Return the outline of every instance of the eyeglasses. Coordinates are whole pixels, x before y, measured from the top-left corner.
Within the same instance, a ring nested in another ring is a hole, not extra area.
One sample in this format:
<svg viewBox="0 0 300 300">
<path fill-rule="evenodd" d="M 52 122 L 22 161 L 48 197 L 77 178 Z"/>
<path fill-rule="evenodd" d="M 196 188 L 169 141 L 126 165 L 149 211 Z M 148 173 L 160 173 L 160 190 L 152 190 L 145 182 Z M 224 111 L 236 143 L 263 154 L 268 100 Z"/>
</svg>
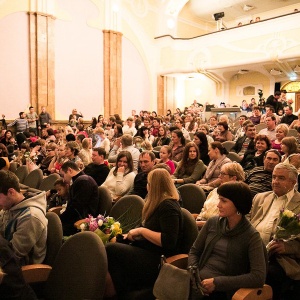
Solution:
<svg viewBox="0 0 300 300">
<path fill-rule="evenodd" d="M 228 175 L 229 176 L 233 176 L 229 174 L 221 171 L 219 174 L 222 176 Z"/>
</svg>

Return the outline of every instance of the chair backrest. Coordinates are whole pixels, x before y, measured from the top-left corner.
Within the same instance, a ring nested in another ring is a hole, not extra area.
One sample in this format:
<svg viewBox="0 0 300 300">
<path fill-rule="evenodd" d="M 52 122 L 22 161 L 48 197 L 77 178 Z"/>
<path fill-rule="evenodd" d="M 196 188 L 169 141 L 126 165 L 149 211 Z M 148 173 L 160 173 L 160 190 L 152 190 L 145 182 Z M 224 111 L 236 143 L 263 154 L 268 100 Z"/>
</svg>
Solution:
<svg viewBox="0 0 300 300">
<path fill-rule="evenodd" d="M 125 195 L 116 202 L 113 206 L 110 212 L 110 216 L 113 217 L 121 223 L 121 225 L 123 233 L 127 233 L 130 229 L 137 227 L 141 223 L 142 213 L 143 207 L 145 202 L 144 201 L 140 196 L 134 195 Z"/>
<path fill-rule="evenodd" d="M 106 251 L 102 241 L 95 233 L 88 231 L 84 231 L 76 234 L 70 237 L 62 246 L 57 256 L 46 284 L 46 298 L 51 300 L 58 299 L 62 300 L 77 299 L 103 299 L 105 285 L 105 281 L 107 273 L 107 260 Z"/>
<path fill-rule="evenodd" d="M 201 210 L 206 199 L 206 197 L 205 193 L 201 187 L 195 184 L 191 183 L 187 184 L 185 184 L 179 187 L 178 190 L 180 193 L 182 200 L 182 204 L 183 208 L 187 209 L 190 213 L 200 213 Z"/>
<path fill-rule="evenodd" d="M 233 141 L 224 141 L 223 143 L 222 141 L 222 146 L 229 152 L 235 144 L 235 142 Z"/>
<path fill-rule="evenodd" d="M 55 173 L 52 174 L 44 178 L 41 183 L 39 187 L 38 188 L 39 190 L 46 191 L 53 189 L 54 189 L 54 184 L 56 180 L 60 178 L 59 174 Z"/>
<path fill-rule="evenodd" d="M 262 123 L 255 125 L 257 135 L 259 132 L 259 131 L 267 127 L 265 123 Z"/>
<path fill-rule="evenodd" d="M 181 208 L 183 217 L 183 231 L 182 250 L 181 254 L 182 253 L 188 254 L 198 234 L 198 229 L 195 220 L 189 211 L 183 208 Z"/>
<path fill-rule="evenodd" d="M 227 156 L 231 161 L 240 162 L 242 159 L 241 158 L 237 153 L 233 152 L 229 152 L 227 155 Z"/>
<path fill-rule="evenodd" d="M 49 265 L 52 266 L 59 251 L 62 245 L 63 236 L 62 225 L 59 217 L 56 213 L 52 212 L 47 212 L 46 215 L 47 220 L 48 218 L 47 235 L 47 249 L 46 256 L 44 262 L 44 263 Z"/>
<path fill-rule="evenodd" d="M 289 129 L 287 135 L 288 136 L 293 136 L 297 138 L 298 136 L 298 131 L 295 129 Z"/>
<path fill-rule="evenodd" d="M 40 185 L 43 179 L 43 173 L 41 169 L 36 169 L 32 171 L 26 176 L 26 177 L 23 183 L 23 184 L 35 189 L 37 189 Z"/>
<path fill-rule="evenodd" d="M 15 173 L 18 167 L 18 164 L 15 162 L 11 162 L 10 164 L 9 171 L 13 172 L 14 173 Z"/>
<path fill-rule="evenodd" d="M 15 172 L 15 173 L 19 180 L 19 182 L 23 184 L 25 179 L 28 175 L 29 173 L 28 169 L 26 165 L 24 165 L 19 167 L 18 167 L 16 171 Z"/>
<path fill-rule="evenodd" d="M 232 300 L 253 300 L 251 299 L 260 300 L 270 300 L 273 298 L 273 294 L 271 286 L 265 284 L 262 288 L 242 288 L 240 289 L 233 295 Z"/>
<path fill-rule="evenodd" d="M 108 188 L 107 188 L 103 186 L 99 186 L 98 188 L 99 206 L 98 210 L 99 214 L 104 215 L 109 215 L 110 212 L 112 207 L 112 198 Z"/>
</svg>

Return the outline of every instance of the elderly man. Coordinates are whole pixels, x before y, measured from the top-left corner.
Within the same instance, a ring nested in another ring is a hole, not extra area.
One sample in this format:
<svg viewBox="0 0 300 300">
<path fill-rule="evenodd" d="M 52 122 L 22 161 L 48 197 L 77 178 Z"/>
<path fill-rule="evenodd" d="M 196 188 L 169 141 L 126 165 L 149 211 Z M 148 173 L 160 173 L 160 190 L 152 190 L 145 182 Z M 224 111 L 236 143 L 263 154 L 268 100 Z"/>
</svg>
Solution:
<svg viewBox="0 0 300 300">
<path fill-rule="evenodd" d="M 19 181 L 16 175 L 9 171 L 0 170 L 0 207 L 2 207 L 2 211 L 0 211 L 0 234 L 9 242 L 10 246 L 22 265 L 37 263 L 42 263 L 45 257 L 46 253 L 47 227 L 48 222 L 45 215 L 46 213 L 46 192 L 36 193 L 28 193 L 23 195 L 20 191 Z"/>
<path fill-rule="evenodd" d="M 253 205 L 250 214 L 250 221 L 260 234 L 266 246 L 271 241 L 276 229 L 279 218 L 281 209 L 288 209 L 296 214 L 300 214 L 300 194 L 294 188 L 298 175 L 297 169 L 292 165 L 280 163 L 274 169 L 272 179 L 272 191 L 257 194 L 253 200 Z M 291 241 L 273 240 L 269 245 L 269 255 L 270 259 L 269 264 L 269 268 L 266 282 L 272 286 L 274 299 L 288 299 L 299 299 L 300 269 L 300 237 Z M 287 287 L 292 286 L 298 288 L 298 294 L 294 289 L 293 295 L 287 295 Z"/>
<path fill-rule="evenodd" d="M 264 165 L 262 166 L 256 167 L 250 170 L 247 174 L 245 182 L 249 185 L 253 198 L 256 194 L 260 193 L 273 190 L 272 189 L 272 173 L 276 165 L 281 162 L 281 157 L 280 153 L 276 150 L 275 149 L 271 149 L 265 153 L 264 160 Z"/>
</svg>

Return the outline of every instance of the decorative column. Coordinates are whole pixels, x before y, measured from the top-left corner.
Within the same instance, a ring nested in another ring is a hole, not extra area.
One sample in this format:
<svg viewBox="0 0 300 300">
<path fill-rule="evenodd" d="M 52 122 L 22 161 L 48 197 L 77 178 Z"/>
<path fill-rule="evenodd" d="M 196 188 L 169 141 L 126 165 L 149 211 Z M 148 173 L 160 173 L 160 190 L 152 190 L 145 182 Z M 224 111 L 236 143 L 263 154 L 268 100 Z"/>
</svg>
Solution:
<svg viewBox="0 0 300 300">
<path fill-rule="evenodd" d="M 103 30 L 104 52 L 103 56 L 104 78 L 104 112 L 106 117 L 117 113 L 121 115 L 122 111 L 122 33 L 111 30 Z"/>
<path fill-rule="evenodd" d="M 160 115 L 165 115 L 167 107 L 166 109 L 166 106 L 165 96 L 164 87 L 165 87 L 164 82 L 165 84 L 164 76 L 160 75 L 158 75 L 157 80 L 157 114 Z"/>
<path fill-rule="evenodd" d="M 31 81 L 30 85 L 31 91 L 31 105 L 34 106 L 39 113 L 42 106 L 46 106 L 48 111 L 53 119 L 55 116 L 55 89 L 54 66 L 54 17 L 45 13 L 35 12 L 29 12 L 30 44 L 30 61 Z"/>
</svg>

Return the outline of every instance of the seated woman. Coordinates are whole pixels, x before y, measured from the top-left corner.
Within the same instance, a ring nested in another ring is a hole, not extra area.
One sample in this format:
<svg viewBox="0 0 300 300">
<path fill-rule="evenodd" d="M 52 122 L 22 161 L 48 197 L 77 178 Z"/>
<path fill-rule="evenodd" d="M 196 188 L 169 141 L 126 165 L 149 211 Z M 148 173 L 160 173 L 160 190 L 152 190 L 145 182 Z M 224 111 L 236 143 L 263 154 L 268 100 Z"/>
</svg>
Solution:
<svg viewBox="0 0 300 300">
<path fill-rule="evenodd" d="M 118 154 L 116 162 L 116 166 L 111 169 L 105 181 L 101 186 L 108 188 L 111 194 L 113 200 L 117 200 L 121 197 L 128 193 L 133 186 L 134 182 L 135 175 L 132 156 L 130 152 L 126 151 L 122 151 Z"/>
<path fill-rule="evenodd" d="M 154 136 L 151 134 L 150 129 L 145 126 L 142 126 L 139 130 L 139 136 L 144 140 L 142 141 L 146 141 L 149 142 L 152 146 L 152 144 L 154 140 Z"/>
<path fill-rule="evenodd" d="M 91 138 L 84 138 L 82 141 L 82 148 L 79 153 L 78 155 L 82 161 L 85 167 L 86 166 L 92 162 L 92 142 Z"/>
<path fill-rule="evenodd" d="M 200 213 L 196 219 L 196 223 L 198 227 L 202 227 L 210 217 L 218 215 L 219 211 L 217 206 L 219 201 L 219 196 L 217 192 L 217 188 L 216 188 L 210 192 L 205 201 L 202 209 Z M 227 182 L 239 181 L 243 182 L 245 179 L 245 174 L 240 164 L 235 162 L 231 162 L 223 165 L 220 172 L 219 177 L 221 182 L 220 185 L 221 185 Z"/>
<path fill-rule="evenodd" d="M 194 134 L 194 137 L 193 142 L 198 146 L 200 154 L 200 158 L 206 166 L 207 165 L 208 165 L 210 161 L 210 159 L 208 155 L 208 140 L 206 134 L 203 132 L 199 131 Z"/>
<path fill-rule="evenodd" d="M 276 135 L 276 139 L 272 141 L 271 142 L 271 149 L 274 149 L 279 151 L 281 155 L 282 154 L 284 153 L 281 150 L 281 145 L 282 139 L 286 137 L 289 129 L 287 124 L 282 123 L 278 125 L 277 125 L 275 129 Z"/>
<path fill-rule="evenodd" d="M 209 150 L 208 154 L 211 160 L 202 179 L 195 183 L 203 187 L 208 185 L 208 189 L 212 189 L 219 186 L 221 182 L 220 178 L 219 178 L 221 167 L 225 164 L 231 162 L 231 160 L 225 156 L 229 153 L 227 151 L 220 142 L 214 142 L 209 146 Z"/>
<path fill-rule="evenodd" d="M 245 216 L 249 213 L 252 205 L 252 197 L 250 189 L 245 183 L 239 182 L 229 182 L 221 185 L 218 189 L 219 201 L 218 205 L 219 215 L 209 219 L 203 227 L 199 234 L 190 251 L 188 261 L 188 266 L 194 266 L 198 267 L 201 284 L 205 295 L 209 295 L 208 299 L 216 299 L 221 300 L 231 299 L 232 295 L 240 288 L 257 288 L 262 287 L 265 281 L 266 275 L 267 258 L 266 251 L 259 233 L 255 230 Z M 193 287 L 190 292 L 194 293 Z"/>
<path fill-rule="evenodd" d="M 198 131 L 199 132 L 203 132 L 206 136 L 208 143 L 209 146 L 213 141 L 214 143 L 214 140 L 210 134 L 209 136 L 209 126 L 205 124 L 201 124 L 200 126 L 199 124 Z M 215 128 L 217 128 L 216 126 Z"/>
<path fill-rule="evenodd" d="M 174 183 L 178 186 L 189 183 L 194 183 L 201 178 L 206 169 L 206 167 L 203 162 L 203 161 L 199 159 L 199 150 L 194 142 L 190 142 L 185 146 L 182 159 L 179 163 L 172 178 L 174 178 Z"/>
<path fill-rule="evenodd" d="M 80 159 L 78 155 L 79 151 L 79 146 L 77 142 L 73 141 L 70 141 L 66 143 L 65 148 L 65 152 L 66 160 L 69 160 L 74 162 L 78 165 L 80 169 L 83 169 L 83 163 L 81 159 Z"/>
<path fill-rule="evenodd" d="M 217 126 L 218 130 L 218 134 L 215 136 L 213 136 L 214 140 L 217 141 L 221 142 L 221 143 L 225 141 L 231 141 L 233 140 L 233 136 L 229 129 L 229 127 L 227 123 L 225 122 L 219 122 Z"/>
<path fill-rule="evenodd" d="M 291 154 L 298 153 L 298 145 L 299 145 L 295 137 L 291 136 L 290 137 L 286 137 L 282 139 L 281 148 L 281 149 L 284 154 L 282 157 L 282 162 L 284 162 Z"/>
<path fill-rule="evenodd" d="M 169 145 L 170 141 L 170 139 L 167 135 L 167 128 L 164 126 L 160 126 L 159 129 L 158 133 L 158 137 L 156 138 L 155 139 L 152 144 L 153 147 L 167 145 Z"/>
<path fill-rule="evenodd" d="M 59 144 L 57 148 L 56 154 L 51 161 L 49 165 L 48 170 L 51 173 L 59 173 L 61 167 L 66 160 L 65 151 L 65 144 Z"/>
<path fill-rule="evenodd" d="M 182 159 L 183 151 L 185 143 L 185 139 L 181 130 L 177 129 L 173 131 L 172 132 L 171 137 L 172 143 L 171 141 L 170 145 L 172 149 L 172 154 L 171 159 L 177 162 L 178 162 Z"/>
<path fill-rule="evenodd" d="M 244 170 L 250 170 L 258 166 L 263 166 L 263 161 L 265 154 L 265 152 L 269 150 L 271 146 L 271 143 L 269 139 L 266 135 L 257 135 L 254 141 L 255 147 L 255 149 L 253 150 L 246 151 L 244 156 L 240 164 L 243 166 Z"/>
<path fill-rule="evenodd" d="M 178 193 L 167 170 L 160 168 L 151 171 L 148 175 L 148 196 L 142 212 L 142 226 L 129 231 L 128 235 L 124 236 L 124 243 L 110 243 L 106 244 L 108 263 L 109 276 L 107 282 L 106 296 L 113 296 L 115 290 L 119 299 L 129 299 L 127 295 L 129 291 L 147 287 L 152 288 L 159 273 L 160 258 L 163 253 L 166 257 L 181 253 L 180 245 L 182 234 L 182 215 L 179 203 L 178 204 L 179 197 Z"/>
</svg>

